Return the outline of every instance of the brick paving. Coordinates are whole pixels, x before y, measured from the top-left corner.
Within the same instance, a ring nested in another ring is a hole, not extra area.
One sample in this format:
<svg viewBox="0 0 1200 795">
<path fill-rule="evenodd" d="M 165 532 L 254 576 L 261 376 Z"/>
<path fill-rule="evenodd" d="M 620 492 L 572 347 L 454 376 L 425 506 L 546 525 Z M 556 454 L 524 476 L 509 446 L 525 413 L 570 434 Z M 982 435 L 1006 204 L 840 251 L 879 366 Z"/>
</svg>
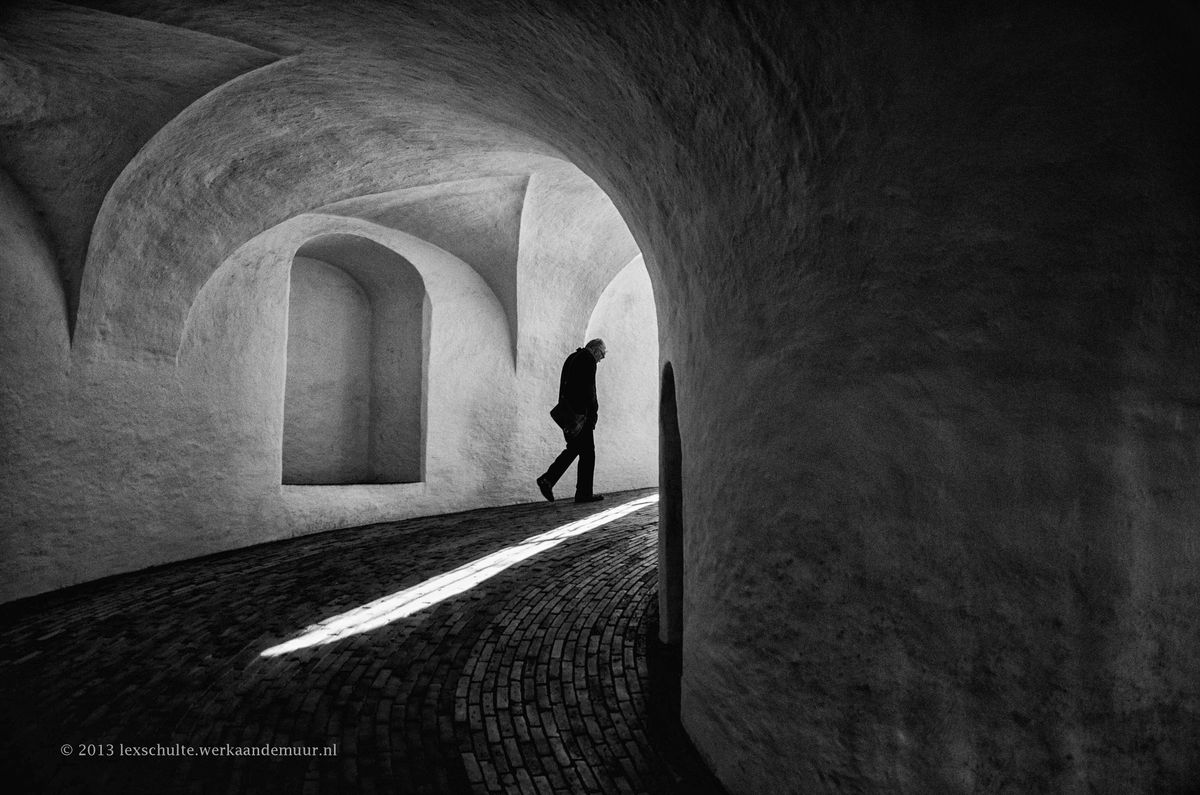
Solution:
<svg viewBox="0 0 1200 795">
<path fill-rule="evenodd" d="M 347 529 L 270 544 L 119 576 L 0 607 L 0 755 L 7 792 L 120 793 L 294 792 L 299 793 L 693 793 L 718 791 L 670 719 L 655 667 L 657 505 L 650 506 L 548 550 L 422 612 L 359 635 L 270 658 L 260 654 L 318 621 L 392 593 L 541 532 L 652 492 L 645 490 L 614 495 L 601 504 L 537 503 Z M 317 756 L 186 756 L 210 749 L 269 748 L 337 749 Z M 129 756 L 130 748 L 151 748 L 162 756 Z"/>
</svg>

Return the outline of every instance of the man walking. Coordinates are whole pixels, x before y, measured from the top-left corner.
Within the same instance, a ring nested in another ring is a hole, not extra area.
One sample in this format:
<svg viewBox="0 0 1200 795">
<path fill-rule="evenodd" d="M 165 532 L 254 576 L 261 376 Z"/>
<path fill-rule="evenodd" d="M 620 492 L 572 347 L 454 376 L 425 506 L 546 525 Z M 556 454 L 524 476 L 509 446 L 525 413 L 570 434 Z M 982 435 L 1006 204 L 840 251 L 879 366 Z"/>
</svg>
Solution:
<svg viewBox="0 0 1200 795">
<path fill-rule="evenodd" d="M 564 430 L 566 448 L 557 457 L 545 473 L 536 480 L 540 492 L 548 501 L 555 501 L 552 489 L 576 457 L 579 457 L 575 502 L 580 503 L 593 502 L 603 499 L 603 495 L 593 493 L 593 482 L 595 455 L 593 431 L 598 420 L 598 405 L 595 381 L 597 365 L 606 356 L 606 345 L 598 338 L 590 341 L 570 355 L 564 363 L 560 379 L 559 404 L 567 406 L 575 415 L 584 417 L 581 427 L 573 434 L 571 429 Z"/>
</svg>

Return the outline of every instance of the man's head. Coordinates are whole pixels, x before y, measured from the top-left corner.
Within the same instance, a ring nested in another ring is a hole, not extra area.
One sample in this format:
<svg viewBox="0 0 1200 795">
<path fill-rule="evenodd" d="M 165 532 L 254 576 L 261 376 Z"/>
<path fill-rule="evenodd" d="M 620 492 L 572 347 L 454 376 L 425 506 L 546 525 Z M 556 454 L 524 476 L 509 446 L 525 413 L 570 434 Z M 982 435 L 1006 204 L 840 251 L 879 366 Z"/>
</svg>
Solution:
<svg viewBox="0 0 1200 795">
<path fill-rule="evenodd" d="M 598 363 L 606 356 L 606 346 L 602 339 L 596 338 L 586 343 L 585 347 L 592 355 Z"/>
</svg>

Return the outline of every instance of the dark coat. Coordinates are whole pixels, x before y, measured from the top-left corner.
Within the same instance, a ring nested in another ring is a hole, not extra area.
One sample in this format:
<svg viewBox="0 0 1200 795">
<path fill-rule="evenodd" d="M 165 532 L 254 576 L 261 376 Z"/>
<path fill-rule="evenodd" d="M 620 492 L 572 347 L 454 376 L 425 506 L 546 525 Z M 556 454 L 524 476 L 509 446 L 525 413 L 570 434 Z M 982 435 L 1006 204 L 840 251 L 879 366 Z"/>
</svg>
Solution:
<svg viewBox="0 0 1200 795">
<path fill-rule="evenodd" d="M 575 413 L 585 415 L 593 426 L 598 416 L 598 405 L 595 382 L 597 367 L 597 362 L 591 352 L 584 348 L 578 348 L 564 362 L 560 382 L 559 401 L 567 404 Z"/>
</svg>

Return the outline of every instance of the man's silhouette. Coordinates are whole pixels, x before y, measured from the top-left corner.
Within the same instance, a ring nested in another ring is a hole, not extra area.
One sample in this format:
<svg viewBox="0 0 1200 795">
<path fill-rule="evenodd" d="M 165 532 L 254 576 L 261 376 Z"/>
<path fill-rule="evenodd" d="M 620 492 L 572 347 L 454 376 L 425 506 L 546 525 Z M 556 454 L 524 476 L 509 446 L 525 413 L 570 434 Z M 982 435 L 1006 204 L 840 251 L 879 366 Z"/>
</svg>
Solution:
<svg viewBox="0 0 1200 795">
<path fill-rule="evenodd" d="M 579 459 L 575 503 L 603 500 L 603 495 L 593 493 L 593 480 L 595 457 L 593 432 L 598 418 L 598 405 L 595 381 L 597 365 L 606 356 L 606 345 L 598 338 L 590 341 L 570 355 L 564 363 L 560 380 L 559 403 L 567 406 L 577 415 L 586 418 L 577 434 L 565 429 L 566 448 L 558 456 L 543 475 L 537 478 L 536 482 L 542 495 L 551 502 L 555 499 L 551 490 L 577 456 Z"/>
</svg>

